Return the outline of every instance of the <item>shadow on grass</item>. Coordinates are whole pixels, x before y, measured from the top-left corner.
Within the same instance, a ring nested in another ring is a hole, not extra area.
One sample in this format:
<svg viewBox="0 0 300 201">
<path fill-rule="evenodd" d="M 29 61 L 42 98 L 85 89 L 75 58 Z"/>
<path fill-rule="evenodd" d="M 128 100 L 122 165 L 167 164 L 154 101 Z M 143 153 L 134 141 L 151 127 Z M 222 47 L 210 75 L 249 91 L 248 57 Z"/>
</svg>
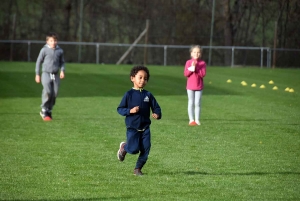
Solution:
<svg viewBox="0 0 300 201">
<path fill-rule="evenodd" d="M 240 123 L 247 124 L 252 124 L 254 121 L 256 125 L 274 125 L 274 123 L 278 123 L 280 124 L 282 123 L 282 119 L 248 119 L 250 118 L 244 119 L 206 119 L 204 118 L 200 121 L 204 122 L 208 122 L 212 123 L 212 122 L 216 124 L 242 124 Z M 285 123 L 285 125 L 295 126 L 299 126 L 300 124 L 294 123 Z"/>
<path fill-rule="evenodd" d="M 274 125 L 274 123 L 278 123 L 280 124 L 282 123 L 282 119 L 248 119 L 240 119 L 242 118 L 236 119 L 230 119 L 222 118 L 224 119 L 218 118 L 220 119 L 215 119 L 201 118 L 201 125 L 203 126 L 207 125 L 222 124 L 242 124 L 240 123 L 247 124 L 253 124 L 253 122 L 256 122 L 257 125 L 270 125 L 268 124 Z M 172 116 L 168 116 L 168 120 L 185 123 L 187 122 L 187 119 L 185 118 L 179 118 Z M 300 124 L 300 123 L 286 123 L 283 125 L 299 126 Z"/>
<path fill-rule="evenodd" d="M 129 200 L 133 198 L 130 197 L 101 197 L 97 198 L 77 198 L 71 199 L 73 198 L 67 199 L 5 199 L 5 201 L 10 201 L 8 200 L 15 201 L 26 201 L 30 200 L 35 201 L 91 201 L 108 200 Z M 0 201 L 2 200 L 1 198 Z"/>
<path fill-rule="evenodd" d="M 259 121 L 268 122 L 281 121 L 281 119 L 249 119 L 251 118 L 245 119 L 240 119 L 242 118 L 236 119 L 219 118 L 217 119 L 201 118 L 201 121 L 210 121 L 215 122 L 213 121 L 220 122 L 248 122 L 246 121 L 255 122 L 261 122 Z M 171 120 L 175 120 L 186 121 L 186 118 L 181 118 L 171 117 L 167 119 Z"/>
<path fill-rule="evenodd" d="M 97 97 L 101 96 L 112 97 L 116 96 L 118 97 L 122 97 L 126 91 L 133 87 L 128 75 L 120 74 L 94 74 L 66 73 L 66 78 L 60 82 L 59 97 Z M 35 75 L 33 70 L 33 73 L 23 72 L 25 73 L 15 72 L 1 72 L 0 77 L 0 98 L 34 97 L 41 97 L 42 85 L 35 83 Z M 165 75 L 153 75 L 150 79 L 146 89 L 152 92 L 156 96 L 182 95 L 186 95 L 186 79 L 183 75 L 176 77 Z M 205 87 L 205 95 L 241 95 L 235 91 L 207 84 Z"/>
<path fill-rule="evenodd" d="M 197 171 L 187 171 L 183 173 L 187 175 L 205 175 L 220 176 L 224 175 L 225 176 L 251 176 L 262 175 L 260 176 L 267 175 L 300 175 L 300 172 L 254 172 L 236 173 L 212 173 Z"/>
</svg>

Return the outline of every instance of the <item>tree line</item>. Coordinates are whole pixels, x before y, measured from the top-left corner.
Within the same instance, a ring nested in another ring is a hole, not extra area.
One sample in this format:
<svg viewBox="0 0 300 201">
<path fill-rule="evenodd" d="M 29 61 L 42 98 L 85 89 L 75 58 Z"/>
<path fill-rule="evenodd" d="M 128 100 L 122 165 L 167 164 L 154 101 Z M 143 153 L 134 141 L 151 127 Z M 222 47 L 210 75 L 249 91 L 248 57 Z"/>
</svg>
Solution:
<svg viewBox="0 0 300 201">
<path fill-rule="evenodd" d="M 205 46 L 210 46 L 212 17 L 214 17 L 212 41 L 212 46 L 242 46 L 299 49 L 300 24 L 297 22 L 300 17 L 300 2 L 296 0 L 216 0 L 213 8 L 213 0 L 84 0 L 1 0 L 0 36 L 1 40 L 45 40 L 45 34 L 51 31 L 58 32 L 60 41 L 72 41 L 131 44 L 145 28 L 145 23 L 148 19 L 150 23 L 147 39 L 147 44 L 182 45 L 199 44 Z M 231 60 L 230 51 L 214 52 L 224 60 L 225 65 L 229 65 Z M 289 63 L 294 53 L 287 53 L 280 55 L 276 58 L 284 63 Z M 0 44 L 1 54 L 7 54 L 10 47 Z M 182 55 L 177 56 L 184 61 L 188 54 Z M 130 57 L 134 58 L 136 50 L 131 52 Z M 124 51 L 110 50 L 119 54 Z M 241 53 L 238 57 L 246 56 Z M 138 42 L 144 44 L 145 40 Z M 155 55 L 150 58 L 155 60 Z M 84 51 L 89 51 L 87 47 Z"/>
</svg>

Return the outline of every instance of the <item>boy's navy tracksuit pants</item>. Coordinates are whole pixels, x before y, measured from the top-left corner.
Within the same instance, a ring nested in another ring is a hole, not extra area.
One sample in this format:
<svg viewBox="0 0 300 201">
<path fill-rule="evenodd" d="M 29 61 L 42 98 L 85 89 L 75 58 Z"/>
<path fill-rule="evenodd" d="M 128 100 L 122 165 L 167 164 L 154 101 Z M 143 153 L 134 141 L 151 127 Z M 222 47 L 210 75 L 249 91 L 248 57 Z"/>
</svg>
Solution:
<svg viewBox="0 0 300 201">
<path fill-rule="evenodd" d="M 133 128 L 127 128 L 127 133 L 126 131 L 127 138 L 127 142 L 124 148 L 127 153 L 134 154 L 140 153 L 135 168 L 142 168 L 146 162 L 147 161 L 150 150 L 151 144 L 151 140 L 150 129 L 149 127 L 142 131 L 137 130 Z"/>
</svg>

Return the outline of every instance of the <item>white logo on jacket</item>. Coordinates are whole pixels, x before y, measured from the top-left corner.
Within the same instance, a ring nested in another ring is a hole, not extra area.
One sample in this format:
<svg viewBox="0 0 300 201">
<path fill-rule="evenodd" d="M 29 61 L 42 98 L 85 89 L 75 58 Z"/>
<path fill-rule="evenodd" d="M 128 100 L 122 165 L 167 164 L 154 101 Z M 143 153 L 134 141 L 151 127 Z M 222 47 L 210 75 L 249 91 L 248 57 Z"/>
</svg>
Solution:
<svg viewBox="0 0 300 201">
<path fill-rule="evenodd" d="M 144 102 L 149 102 L 149 99 L 147 95 L 144 99 Z"/>
</svg>

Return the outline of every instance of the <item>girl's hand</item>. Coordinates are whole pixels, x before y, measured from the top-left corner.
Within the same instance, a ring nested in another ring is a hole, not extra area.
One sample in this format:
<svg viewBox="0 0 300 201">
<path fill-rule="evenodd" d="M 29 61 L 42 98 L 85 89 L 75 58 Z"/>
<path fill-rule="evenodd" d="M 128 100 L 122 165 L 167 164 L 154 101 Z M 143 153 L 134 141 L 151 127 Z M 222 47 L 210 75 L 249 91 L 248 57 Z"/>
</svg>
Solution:
<svg viewBox="0 0 300 201">
<path fill-rule="evenodd" d="M 40 83 L 40 75 L 36 75 L 35 78 L 36 83 Z"/>
<path fill-rule="evenodd" d="M 158 119 L 159 117 L 159 115 L 158 115 L 154 113 L 153 112 L 152 116 L 154 119 Z"/>
<path fill-rule="evenodd" d="M 194 72 L 195 70 L 195 61 L 192 61 L 191 65 L 188 69 L 189 71 Z"/>
<path fill-rule="evenodd" d="M 195 70 L 195 66 L 190 66 L 188 69 L 189 71 L 194 72 Z"/>
<path fill-rule="evenodd" d="M 139 110 L 139 106 L 137 106 L 133 108 L 130 110 L 130 113 L 137 113 Z"/>
</svg>

